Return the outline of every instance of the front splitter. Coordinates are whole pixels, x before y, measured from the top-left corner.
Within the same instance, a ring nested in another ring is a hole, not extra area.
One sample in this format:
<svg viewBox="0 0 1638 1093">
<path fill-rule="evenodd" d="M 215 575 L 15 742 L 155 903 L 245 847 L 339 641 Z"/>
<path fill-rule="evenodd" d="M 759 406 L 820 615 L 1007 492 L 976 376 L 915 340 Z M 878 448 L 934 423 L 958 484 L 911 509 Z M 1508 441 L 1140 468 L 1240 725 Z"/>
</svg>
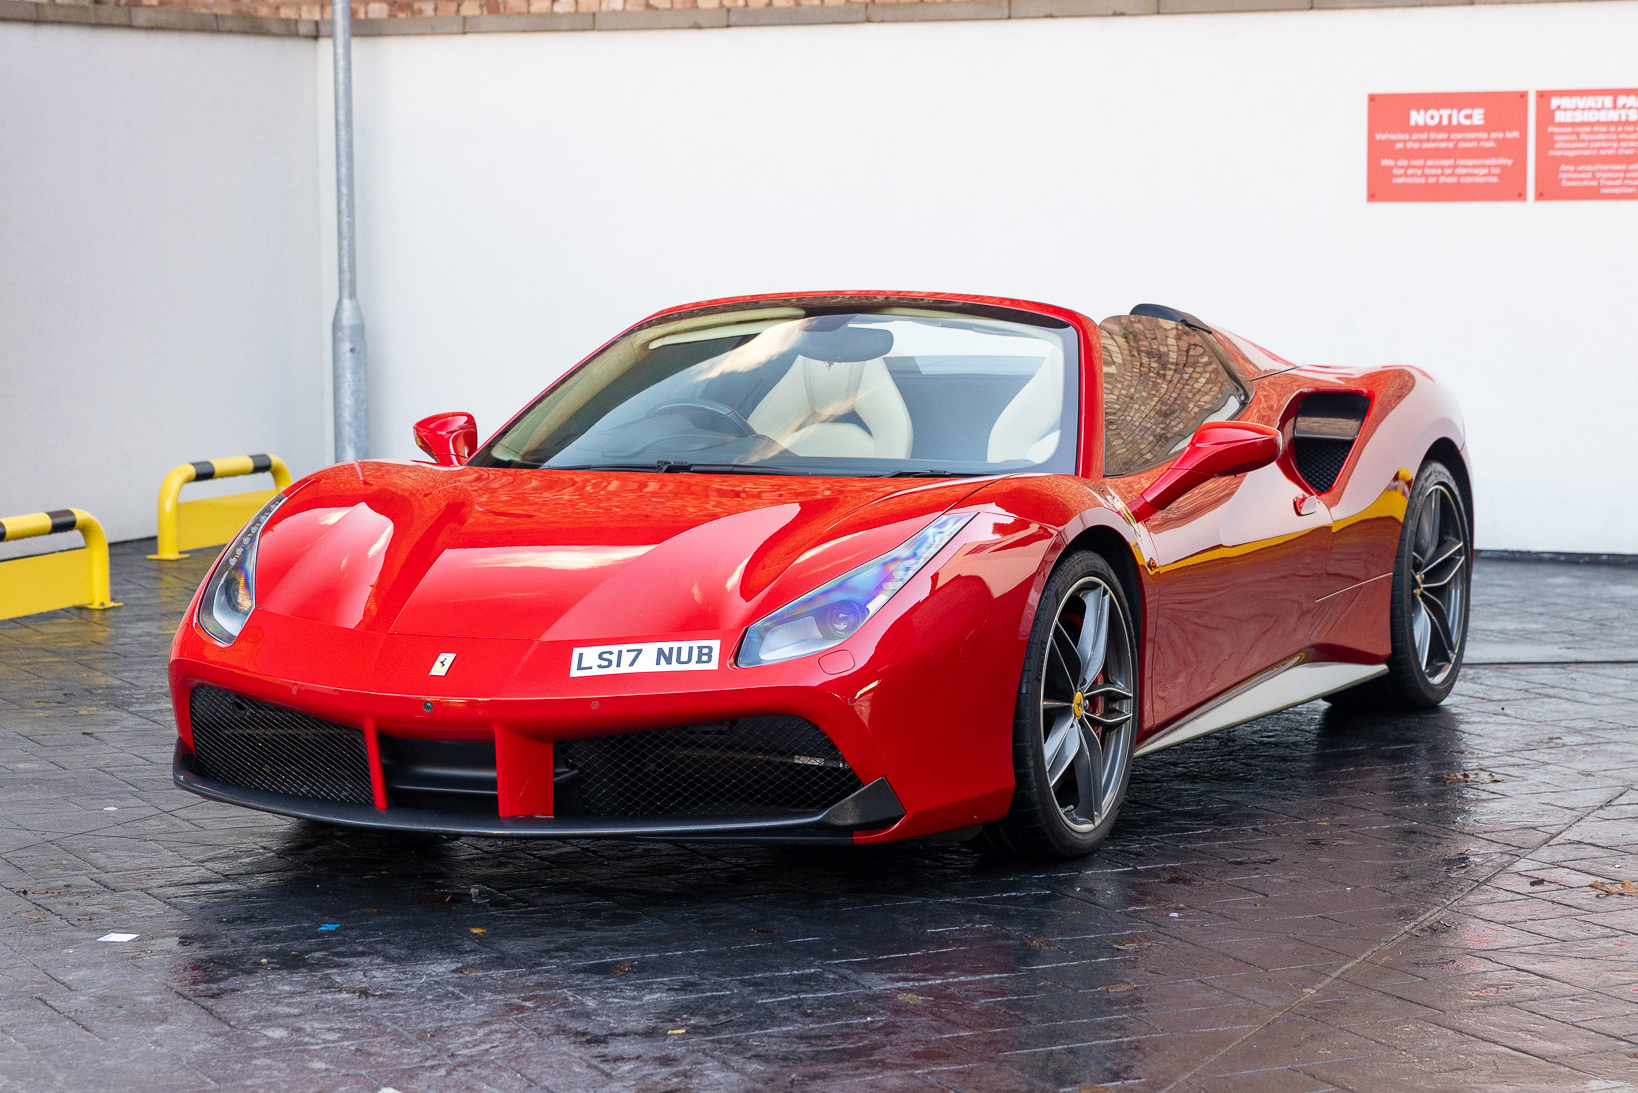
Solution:
<svg viewBox="0 0 1638 1093">
<path fill-rule="evenodd" d="M 296 797 L 230 785 L 203 777 L 192 768 L 193 752 L 179 739 L 173 759 L 173 780 L 178 787 L 210 799 L 281 815 L 358 828 L 504 838 L 626 838 L 674 841 L 693 840 L 852 844 L 856 831 L 877 831 L 891 826 L 906 816 L 904 808 L 885 778 L 878 778 L 825 811 L 777 816 L 618 818 L 571 816 L 531 816 L 501 817 L 480 813 L 391 807 L 387 809 Z"/>
</svg>

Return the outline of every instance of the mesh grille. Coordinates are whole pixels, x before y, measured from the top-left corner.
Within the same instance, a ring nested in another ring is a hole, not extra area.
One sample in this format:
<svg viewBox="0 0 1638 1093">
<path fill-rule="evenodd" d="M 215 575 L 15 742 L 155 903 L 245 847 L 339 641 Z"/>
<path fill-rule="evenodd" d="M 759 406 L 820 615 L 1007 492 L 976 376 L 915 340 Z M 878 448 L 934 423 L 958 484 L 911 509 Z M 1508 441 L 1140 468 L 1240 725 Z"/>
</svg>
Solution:
<svg viewBox="0 0 1638 1093">
<path fill-rule="evenodd" d="M 362 731 L 208 686 L 198 686 L 189 695 L 196 771 L 203 777 L 231 785 L 289 796 L 355 804 L 374 804 L 367 754 Z"/>
<path fill-rule="evenodd" d="M 560 790 L 558 811 L 613 817 L 685 815 L 754 815 L 825 810 L 861 787 L 860 781 L 825 734 L 809 721 L 791 716 L 766 716 L 700 725 L 558 742 L 556 755 L 571 771 Z"/>
<path fill-rule="evenodd" d="M 1323 493 L 1331 489 L 1343 468 L 1353 445 L 1353 439 L 1299 437 L 1294 440 L 1294 458 L 1298 471 L 1316 493 Z"/>
</svg>

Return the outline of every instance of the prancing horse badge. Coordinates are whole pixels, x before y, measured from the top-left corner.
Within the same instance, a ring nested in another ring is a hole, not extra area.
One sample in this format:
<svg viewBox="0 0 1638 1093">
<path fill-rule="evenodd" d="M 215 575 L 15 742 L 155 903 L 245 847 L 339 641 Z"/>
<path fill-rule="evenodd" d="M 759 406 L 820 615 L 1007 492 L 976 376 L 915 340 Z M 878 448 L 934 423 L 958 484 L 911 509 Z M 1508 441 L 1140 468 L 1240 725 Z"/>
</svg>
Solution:
<svg viewBox="0 0 1638 1093">
<path fill-rule="evenodd" d="M 428 673 L 432 676 L 444 676 L 448 671 L 456 657 L 456 653 L 440 653 Z"/>
</svg>

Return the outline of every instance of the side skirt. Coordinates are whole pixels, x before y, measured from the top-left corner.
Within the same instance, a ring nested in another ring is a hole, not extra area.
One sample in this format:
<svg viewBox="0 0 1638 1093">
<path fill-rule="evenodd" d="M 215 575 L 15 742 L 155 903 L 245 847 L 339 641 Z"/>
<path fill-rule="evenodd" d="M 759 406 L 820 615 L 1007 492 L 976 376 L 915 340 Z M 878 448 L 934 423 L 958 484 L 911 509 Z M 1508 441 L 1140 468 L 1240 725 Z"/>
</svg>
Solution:
<svg viewBox="0 0 1638 1093">
<path fill-rule="evenodd" d="M 1191 716 L 1149 739 L 1136 750 L 1135 755 L 1142 756 L 1200 736 L 1249 721 L 1350 687 L 1385 673 L 1387 664 L 1372 665 L 1335 662 L 1309 662 L 1299 655 L 1277 665 L 1221 696 Z"/>
</svg>

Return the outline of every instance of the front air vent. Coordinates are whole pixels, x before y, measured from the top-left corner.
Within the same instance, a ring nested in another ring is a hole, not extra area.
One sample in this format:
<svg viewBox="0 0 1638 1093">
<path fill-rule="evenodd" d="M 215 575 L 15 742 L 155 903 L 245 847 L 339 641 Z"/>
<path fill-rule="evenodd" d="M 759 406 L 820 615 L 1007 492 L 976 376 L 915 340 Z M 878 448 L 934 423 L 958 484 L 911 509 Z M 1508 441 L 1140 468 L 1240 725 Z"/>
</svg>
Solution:
<svg viewBox="0 0 1638 1093">
<path fill-rule="evenodd" d="M 1316 392 L 1303 397 L 1295 419 L 1292 444 L 1293 458 L 1297 471 L 1316 494 L 1323 494 L 1333 488 L 1347 463 L 1370 406 L 1369 396 L 1352 392 Z"/>
<path fill-rule="evenodd" d="M 374 800 L 364 737 L 362 730 L 203 684 L 192 689 L 189 700 L 195 770 L 202 777 L 230 785 L 286 796 L 369 806 Z"/>
<path fill-rule="evenodd" d="M 798 717 L 773 715 L 673 728 L 561 741 L 555 747 L 559 759 L 557 813 L 611 817 L 714 816 L 751 816 L 823 811 L 861 788 L 861 782 L 825 733 L 812 723 Z"/>
</svg>

